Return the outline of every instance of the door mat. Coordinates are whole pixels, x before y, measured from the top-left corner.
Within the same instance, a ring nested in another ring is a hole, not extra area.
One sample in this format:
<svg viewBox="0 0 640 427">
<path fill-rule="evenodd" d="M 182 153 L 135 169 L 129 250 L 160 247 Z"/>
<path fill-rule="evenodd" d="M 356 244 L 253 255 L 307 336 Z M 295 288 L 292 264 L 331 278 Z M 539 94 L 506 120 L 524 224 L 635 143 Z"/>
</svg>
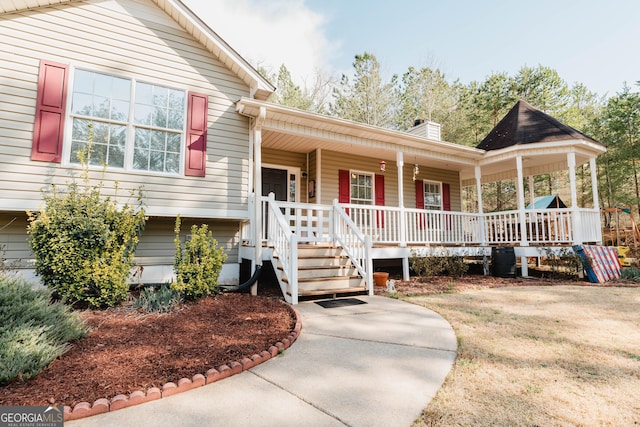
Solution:
<svg viewBox="0 0 640 427">
<path fill-rule="evenodd" d="M 331 308 L 351 306 L 356 305 L 367 304 L 367 302 L 354 298 L 346 298 L 342 299 L 336 299 L 320 301 L 314 302 L 317 304 L 325 308 Z"/>
</svg>

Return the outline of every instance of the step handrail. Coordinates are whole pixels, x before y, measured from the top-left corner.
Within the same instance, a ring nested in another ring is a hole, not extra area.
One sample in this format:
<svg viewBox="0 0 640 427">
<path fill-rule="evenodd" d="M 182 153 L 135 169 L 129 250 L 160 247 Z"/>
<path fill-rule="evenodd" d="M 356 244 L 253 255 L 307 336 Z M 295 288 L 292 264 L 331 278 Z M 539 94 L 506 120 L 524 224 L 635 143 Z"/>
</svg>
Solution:
<svg viewBox="0 0 640 427">
<path fill-rule="evenodd" d="M 333 206 L 333 227 L 334 245 L 342 247 L 346 254 L 350 259 L 354 266 L 363 278 L 370 295 L 373 295 L 373 265 L 371 255 L 371 236 L 364 234 L 348 215 L 346 210 L 334 199 Z"/>
<path fill-rule="evenodd" d="M 274 193 L 270 193 L 268 199 L 268 244 L 273 247 L 274 252 L 278 254 L 285 275 L 286 275 L 290 288 L 291 299 L 290 303 L 294 305 L 298 303 L 298 256 L 297 252 L 298 246 L 298 237 L 289 226 L 286 221 L 275 198 Z M 281 287 L 286 298 L 287 293 L 281 283 Z"/>
</svg>

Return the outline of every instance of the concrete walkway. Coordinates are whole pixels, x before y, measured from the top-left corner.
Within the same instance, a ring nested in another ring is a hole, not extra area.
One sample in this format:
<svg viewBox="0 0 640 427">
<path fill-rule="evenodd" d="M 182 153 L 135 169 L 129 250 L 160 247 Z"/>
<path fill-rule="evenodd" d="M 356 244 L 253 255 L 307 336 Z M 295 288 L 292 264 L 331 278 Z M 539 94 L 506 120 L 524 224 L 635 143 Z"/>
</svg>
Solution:
<svg viewBox="0 0 640 427">
<path fill-rule="evenodd" d="M 235 376 L 173 396 L 112 412 L 65 423 L 71 426 L 239 426 L 410 426 L 438 390 L 451 368 L 456 356 L 457 342 L 451 326 L 439 315 L 425 308 L 385 297 L 358 296 L 353 299 L 367 303 L 325 308 L 314 302 L 303 302 L 296 307 L 302 318 L 302 333 L 295 343 L 281 355 Z"/>
</svg>

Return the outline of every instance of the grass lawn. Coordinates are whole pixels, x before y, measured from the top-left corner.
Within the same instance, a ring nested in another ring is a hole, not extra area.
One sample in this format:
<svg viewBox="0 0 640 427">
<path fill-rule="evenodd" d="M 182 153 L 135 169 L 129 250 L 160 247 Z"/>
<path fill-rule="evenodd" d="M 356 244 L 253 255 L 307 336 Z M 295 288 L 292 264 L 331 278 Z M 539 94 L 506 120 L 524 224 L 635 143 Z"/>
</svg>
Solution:
<svg viewBox="0 0 640 427">
<path fill-rule="evenodd" d="M 458 358 L 444 384 L 415 426 L 479 426 L 640 426 L 640 288 L 565 286 L 532 286 L 487 289 L 460 293 L 418 296 L 405 298 L 409 302 L 425 306 L 439 313 L 451 323 L 458 338 Z"/>
</svg>

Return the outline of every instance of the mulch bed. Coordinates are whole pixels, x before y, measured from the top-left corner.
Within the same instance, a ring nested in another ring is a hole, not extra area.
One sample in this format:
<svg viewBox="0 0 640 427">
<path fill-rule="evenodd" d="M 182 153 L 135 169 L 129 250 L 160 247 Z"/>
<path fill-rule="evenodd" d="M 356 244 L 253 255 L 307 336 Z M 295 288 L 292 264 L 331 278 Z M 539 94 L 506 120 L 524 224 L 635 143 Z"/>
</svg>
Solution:
<svg viewBox="0 0 640 427">
<path fill-rule="evenodd" d="M 99 311 L 83 311 L 82 315 L 92 331 L 83 339 L 73 343 L 67 353 L 55 360 L 36 377 L 28 382 L 15 382 L 0 389 L 0 405 L 67 405 L 72 407 L 80 402 L 92 402 L 101 398 L 109 399 L 120 394 L 127 395 L 137 390 L 145 390 L 184 378 L 191 378 L 196 374 L 205 374 L 207 370 L 260 353 L 289 335 L 295 326 L 295 320 L 289 308 L 278 298 L 240 294 L 222 294 L 182 306 L 177 312 L 166 314 L 146 314 L 122 308 Z"/>
</svg>

